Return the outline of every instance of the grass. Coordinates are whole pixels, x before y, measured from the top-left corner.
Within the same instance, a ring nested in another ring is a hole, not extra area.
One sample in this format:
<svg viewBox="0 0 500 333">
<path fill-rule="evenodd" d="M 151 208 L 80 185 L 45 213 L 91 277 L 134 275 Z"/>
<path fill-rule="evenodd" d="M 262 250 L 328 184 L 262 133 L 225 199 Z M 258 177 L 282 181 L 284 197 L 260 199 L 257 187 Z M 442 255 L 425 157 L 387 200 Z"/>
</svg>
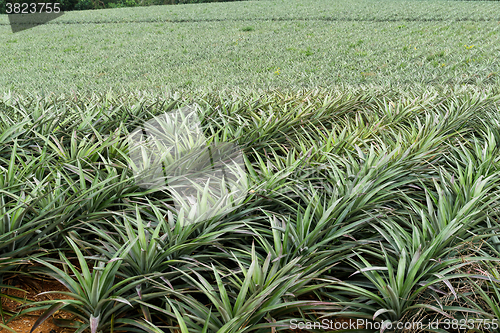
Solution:
<svg viewBox="0 0 500 333">
<path fill-rule="evenodd" d="M 192 90 L 251 88 L 307 88 L 365 84 L 383 87 L 410 87 L 414 85 L 498 85 L 500 70 L 496 59 L 499 52 L 500 10 L 498 2 L 397 1 L 350 1 L 348 7 L 341 1 L 287 1 L 264 1 L 111 9 L 99 11 L 70 12 L 45 25 L 15 34 L 10 33 L 6 15 L 0 18 L 0 44 L 5 45 L 0 52 L 0 87 L 2 91 L 58 92 L 118 90 L 116 91 L 165 89 Z"/>
</svg>

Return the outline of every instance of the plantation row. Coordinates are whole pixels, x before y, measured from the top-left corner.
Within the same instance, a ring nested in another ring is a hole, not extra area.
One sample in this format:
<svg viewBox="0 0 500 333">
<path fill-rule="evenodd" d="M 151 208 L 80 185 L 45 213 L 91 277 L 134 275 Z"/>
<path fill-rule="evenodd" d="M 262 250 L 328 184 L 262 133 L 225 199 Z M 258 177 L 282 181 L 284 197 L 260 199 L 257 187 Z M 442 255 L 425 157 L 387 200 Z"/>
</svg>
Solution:
<svg viewBox="0 0 500 333">
<path fill-rule="evenodd" d="M 382 322 L 458 319 L 495 319 L 500 317 L 500 294 L 498 225 L 500 172 L 500 94 L 494 91 L 464 90 L 425 91 L 409 93 L 369 90 L 275 92 L 266 94 L 254 92 L 187 95 L 166 95 L 160 99 L 142 93 L 122 95 L 22 96 L 6 95 L 0 103 L 0 279 L 2 299 L 11 294 L 13 277 L 50 276 L 67 286 L 69 299 L 32 302 L 10 297 L 25 306 L 16 311 L 2 310 L 3 329 L 20 316 L 42 309 L 41 323 L 59 310 L 73 315 L 57 324 L 93 332 L 267 332 L 292 329 L 291 321 L 310 322 L 365 319 Z M 175 209 L 168 189 L 143 189 L 135 183 L 127 135 L 150 118 L 197 102 L 203 131 L 208 143 L 234 143 L 242 149 L 248 180 L 248 195 L 229 213 L 223 210 L 208 220 L 187 224 Z"/>
<path fill-rule="evenodd" d="M 415 86 L 448 85 L 498 86 L 500 79 L 500 66 L 497 60 L 500 49 L 500 2 L 414 1 L 340 1 L 308 1 L 287 0 L 283 1 L 245 1 L 210 4 L 109 9 L 98 11 L 69 12 L 46 24 L 18 33 L 11 32 L 7 15 L 0 17 L 0 91 L 69 93 L 77 91 L 82 93 L 113 90 L 118 93 L 141 90 L 153 91 L 165 88 L 170 90 L 197 91 L 244 88 L 265 89 L 308 89 L 344 86 L 375 85 L 379 87 L 395 87 L 411 89 Z"/>
</svg>

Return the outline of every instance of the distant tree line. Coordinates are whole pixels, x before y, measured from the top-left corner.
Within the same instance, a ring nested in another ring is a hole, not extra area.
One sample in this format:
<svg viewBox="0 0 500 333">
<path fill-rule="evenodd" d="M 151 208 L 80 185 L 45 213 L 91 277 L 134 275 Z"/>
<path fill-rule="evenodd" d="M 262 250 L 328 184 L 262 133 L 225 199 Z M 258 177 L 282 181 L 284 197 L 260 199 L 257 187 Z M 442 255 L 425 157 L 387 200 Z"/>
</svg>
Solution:
<svg viewBox="0 0 500 333">
<path fill-rule="evenodd" d="M 139 6 L 162 5 L 184 4 L 197 3 L 223 2 L 236 1 L 245 1 L 243 0 L 56 0 L 40 0 L 36 1 L 30 0 L 0 0 L 0 14 L 6 14 L 6 3 L 35 3 L 39 2 L 54 3 L 60 3 L 59 7 L 64 11 L 80 10 L 103 9 L 108 8 L 131 7 Z"/>
</svg>

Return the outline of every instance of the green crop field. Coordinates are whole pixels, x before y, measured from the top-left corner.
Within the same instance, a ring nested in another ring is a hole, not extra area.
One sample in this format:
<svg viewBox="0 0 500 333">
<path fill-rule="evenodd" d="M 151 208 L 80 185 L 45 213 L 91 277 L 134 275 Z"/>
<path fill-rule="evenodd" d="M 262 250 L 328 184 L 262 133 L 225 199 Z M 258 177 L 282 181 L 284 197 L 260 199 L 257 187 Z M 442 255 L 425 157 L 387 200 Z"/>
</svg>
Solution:
<svg viewBox="0 0 500 333">
<path fill-rule="evenodd" d="M 126 8 L 69 12 L 43 25 L 12 34 L 7 15 L 0 15 L 0 333 L 101 333 L 136 332 L 162 333 L 445 332 L 500 332 L 500 1 L 304 0 L 269 0 Z"/>
<path fill-rule="evenodd" d="M 406 86 L 436 84 L 457 84 L 498 85 L 500 72 L 498 57 L 500 53 L 500 2 L 400 1 L 376 1 L 360 0 L 348 1 L 314 0 L 288 1 L 261 1 L 114 9 L 96 11 L 70 12 L 45 25 L 15 34 L 11 34 L 6 14 L 0 18 L 0 89 L 18 91 L 83 91 L 90 91 L 169 88 L 195 90 L 243 87 L 254 88 L 307 88 L 365 84 L 381 86 Z"/>
</svg>

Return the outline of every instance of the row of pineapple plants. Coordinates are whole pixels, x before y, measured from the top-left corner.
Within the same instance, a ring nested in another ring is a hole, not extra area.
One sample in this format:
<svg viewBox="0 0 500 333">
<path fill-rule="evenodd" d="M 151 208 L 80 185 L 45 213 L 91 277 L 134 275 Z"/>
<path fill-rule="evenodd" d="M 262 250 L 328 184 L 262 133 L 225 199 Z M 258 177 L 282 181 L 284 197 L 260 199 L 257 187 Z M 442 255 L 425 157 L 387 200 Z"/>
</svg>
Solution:
<svg viewBox="0 0 500 333">
<path fill-rule="evenodd" d="M 200 93 L 189 95 L 166 94 L 42 96 L 5 94 L 0 104 L 0 298 L 18 301 L 18 311 L 2 310 L 0 327 L 9 332 L 12 320 L 43 310 L 33 329 L 47 319 L 78 332 L 260 332 L 293 331 L 291 321 L 310 322 L 366 319 L 374 322 L 468 320 L 493 320 L 500 317 L 498 187 L 500 183 L 500 94 L 494 90 L 482 91 L 469 88 L 408 93 L 370 89 L 327 91 Z M 154 117 L 196 103 L 200 108 L 200 122 L 209 143 L 233 143 L 242 149 L 249 193 L 235 207 L 190 224 L 175 208 L 171 194 L 166 188 L 143 188 L 135 181 L 127 138 L 134 129 Z M 58 281 L 67 288 L 67 299 L 35 302 L 12 296 L 12 275 L 28 279 L 41 275 Z M 59 310 L 71 314 L 69 319 L 52 318 Z M 475 325 L 475 331 L 496 331 Z M 373 331 L 359 326 L 357 331 Z M 423 330 L 440 331 L 429 326 Z"/>
</svg>

